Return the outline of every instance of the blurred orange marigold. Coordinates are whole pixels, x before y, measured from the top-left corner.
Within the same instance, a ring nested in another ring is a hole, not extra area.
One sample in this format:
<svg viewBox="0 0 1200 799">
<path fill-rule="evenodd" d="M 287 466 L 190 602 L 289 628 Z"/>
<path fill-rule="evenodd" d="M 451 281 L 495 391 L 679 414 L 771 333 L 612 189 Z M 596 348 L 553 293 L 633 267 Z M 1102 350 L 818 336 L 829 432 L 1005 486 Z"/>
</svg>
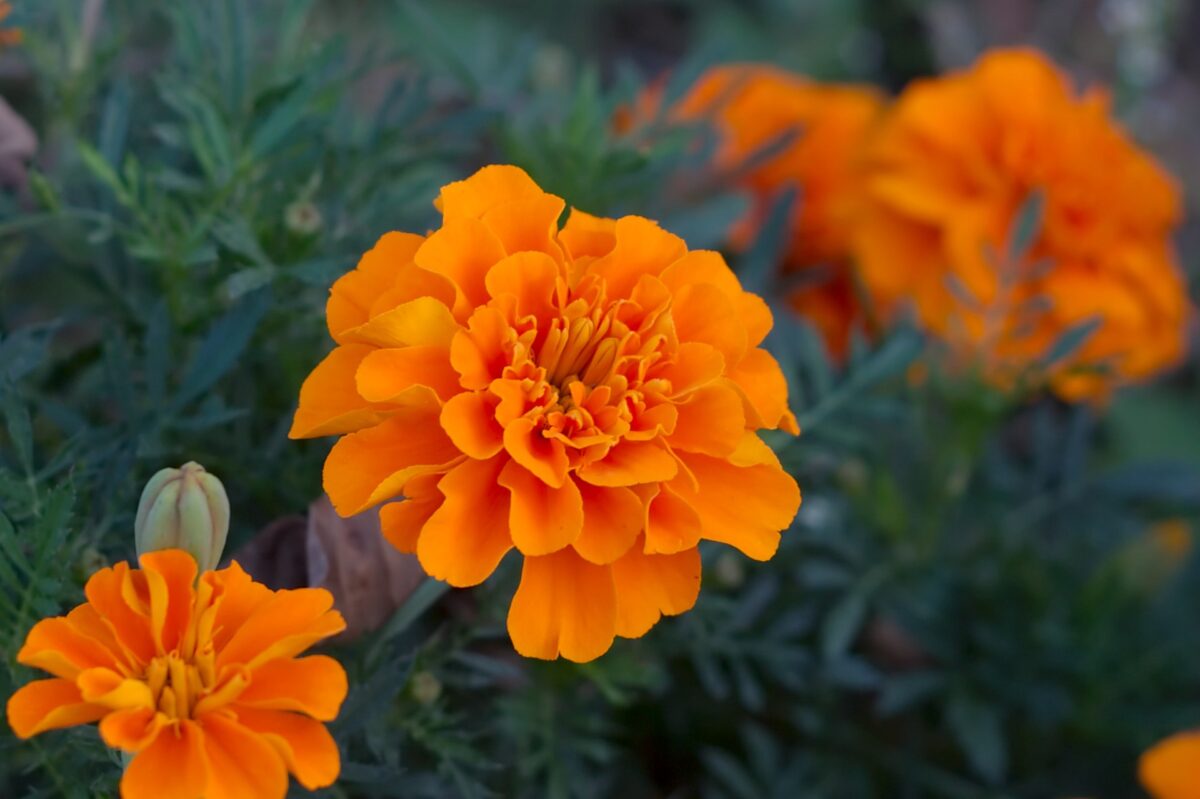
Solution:
<svg viewBox="0 0 1200 799">
<path fill-rule="evenodd" d="M 674 117 L 687 120 L 709 119 L 718 133 L 717 167 L 735 174 L 754 200 L 750 212 L 730 231 L 733 246 L 743 247 L 757 236 L 773 203 L 790 187 L 798 190 L 784 265 L 789 272 L 803 273 L 802 282 L 789 296 L 791 306 L 821 332 L 832 354 L 839 359 L 845 356 L 853 326 L 864 322 L 850 269 L 849 244 L 858 191 L 856 176 L 863 145 L 885 106 L 882 94 L 868 86 L 816 82 L 779 68 L 754 63 L 717 66 L 704 73 L 671 113 Z"/>
<path fill-rule="evenodd" d="M 442 226 L 428 236 L 389 232 L 331 290 L 326 319 L 337 346 L 304 383 L 291 436 L 343 435 L 325 461 L 324 486 L 340 514 L 349 515 L 388 500 L 407 497 L 380 509 L 384 535 L 401 550 L 416 553 L 428 574 L 458 587 L 483 582 L 513 546 L 524 556 L 521 581 L 509 611 L 508 628 L 516 650 L 525 656 L 586 661 L 605 653 L 616 635 L 639 638 L 662 616 L 690 610 L 699 592 L 701 537 L 732 544 L 754 559 L 770 559 L 799 506 L 799 488 L 754 431 L 778 427 L 798 433 L 786 403 L 786 382 L 775 360 L 760 346 L 773 321 L 764 301 L 746 292 L 717 253 L 687 250 L 683 241 L 644 218 L 600 219 L 574 210 L 560 232 L 561 199 L 544 192 L 519 168 L 493 165 L 441 191 Z"/>
<path fill-rule="evenodd" d="M 1143 754 L 1139 766 L 1139 774 L 1143 785 L 1155 799 L 1200 799 L 1200 732 L 1180 733 L 1163 741 Z"/>
<path fill-rule="evenodd" d="M 19 28 L 6 28 L 0 27 L 0 48 L 19 44 L 23 39 L 23 31 Z M 0 0 L 0 26 L 4 25 L 4 20 L 11 14 L 12 8 L 11 4 L 5 0 Z"/>
<path fill-rule="evenodd" d="M 1115 384 L 1147 378 L 1179 361 L 1184 351 L 1189 304 L 1169 238 L 1181 215 L 1179 190 L 1169 176 L 1110 120 L 1107 97 L 1095 89 L 1076 97 L 1067 79 L 1038 51 L 1017 49 L 990 52 L 968 70 L 914 83 L 902 94 L 869 145 L 864 164 L 865 198 L 853 239 L 863 280 L 880 311 L 889 314 L 911 298 L 921 325 L 962 353 L 981 359 L 985 372 L 1002 385 L 1019 378 L 1071 330 L 1092 323 L 1097 328 L 1048 375 L 1052 389 L 1068 400 L 1103 398 Z M 1020 217 L 1036 195 L 1045 203 L 1026 253 L 1008 253 Z"/>
<path fill-rule="evenodd" d="M 11 696 L 7 708 L 9 725 L 23 739 L 48 730 L 98 721 L 101 737 L 110 746 L 134 755 L 121 781 L 122 799 L 195 799 L 200 796 L 281 799 L 286 795 L 289 771 L 310 790 L 332 784 L 340 771 L 338 748 L 322 722 L 334 719 L 347 692 L 346 674 L 336 660 L 323 656 L 295 657 L 302 651 L 345 628 L 341 616 L 331 609 L 332 596 L 322 588 L 274 592 L 251 579 L 238 565 L 197 575 L 197 564 L 187 552 L 175 549 L 143 554 L 140 571 L 122 563 L 95 573 L 85 586 L 87 601 L 65 616 L 43 620 L 31 629 L 17 661 L 53 674 L 54 678 L 31 682 Z"/>
</svg>

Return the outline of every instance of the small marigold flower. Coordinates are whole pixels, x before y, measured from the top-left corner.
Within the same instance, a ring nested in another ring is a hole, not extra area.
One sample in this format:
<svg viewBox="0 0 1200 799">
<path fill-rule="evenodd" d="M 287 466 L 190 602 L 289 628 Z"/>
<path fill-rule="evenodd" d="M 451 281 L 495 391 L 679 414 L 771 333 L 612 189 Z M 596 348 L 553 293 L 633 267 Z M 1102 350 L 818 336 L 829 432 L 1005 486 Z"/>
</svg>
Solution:
<svg viewBox="0 0 1200 799">
<path fill-rule="evenodd" d="M 968 70 L 910 84 L 871 140 L 864 162 L 865 197 L 853 240 L 864 285 L 885 316 L 911 300 L 920 323 L 957 353 L 980 360 L 986 373 L 1002 386 L 1018 379 L 1047 354 L 1066 332 L 1096 322 L 1099 327 L 1048 375 L 1051 387 L 1066 400 L 1102 398 L 1117 384 L 1144 379 L 1176 363 L 1184 353 L 1189 304 L 1168 236 L 1181 217 L 1179 191 L 1169 176 L 1110 120 L 1106 96 L 1096 90 L 1077 96 L 1064 76 L 1036 50 L 991 51 Z M 1038 195 L 1045 207 L 1026 253 L 1008 253 L 1020 215 Z"/>
<path fill-rule="evenodd" d="M 0 27 L 0 48 L 15 46 L 20 44 L 23 39 L 23 31 L 19 28 L 6 28 Z M 11 3 L 4 0 L 0 0 L 0 26 L 4 25 L 4 20 L 11 14 L 12 8 Z"/>
<path fill-rule="evenodd" d="M 717 252 L 688 251 L 683 241 L 644 218 L 600 219 L 575 210 L 559 231 L 564 204 L 515 167 L 491 166 L 441 191 L 442 226 L 428 236 L 389 232 L 332 288 L 326 317 L 337 346 L 303 385 L 291 436 L 341 435 L 324 464 L 324 486 L 338 512 L 345 516 L 402 496 L 380 509 L 383 534 L 402 551 L 415 552 L 428 574 L 458 587 L 481 584 L 514 546 L 524 558 L 521 582 L 509 609 L 508 628 L 516 650 L 526 656 L 587 661 L 605 653 L 616 635 L 639 638 L 662 617 L 690 610 L 699 591 L 701 538 L 729 543 L 755 559 L 770 559 L 799 506 L 799 489 L 755 431 L 773 427 L 798 432 L 786 404 L 786 383 L 776 361 L 760 346 L 773 321 L 764 301 L 746 292 Z"/>
<path fill-rule="evenodd" d="M 32 627 L 17 661 L 53 674 L 54 678 L 31 682 L 11 696 L 7 708 L 9 725 L 21 739 L 46 731 L 97 721 L 104 743 L 133 755 L 120 784 L 122 799 L 193 799 L 218 796 L 251 799 L 282 799 L 287 791 L 288 771 L 310 790 L 332 784 L 340 770 L 338 748 L 322 722 L 335 719 L 348 688 L 345 672 L 335 659 L 320 655 L 296 657 L 313 644 L 344 629 L 342 617 L 331 608 L 332 596 L 321 588 L 275 591 L 253 581 L 238 565 L 197 575 L 197 565 L 189 553 L 174 548 L 142 555 L 140 571 L 123 562 L 95 573 L 85 586 L 87 601 L 65 616 L 47 619 Z"/>
<path fill-rule="evenodd" d="M 1139 774 L 1142 784 L 1154 799 L 1200 799 L 1200 732 L 1188 732 L 1173 736 L 1161 742 L 1143 754 L 1139 764 Z"/>
<path fill-rule="evenodd" d="M 729 234 L 734 247 L 743 247 L 756 237 L 773 203 L 789 188 L 797 189 L 790 239 L 783 263 L 786 270 L 802 277 L 788 299 L 793 308 L 821 332 L 832 355 L 840 359 L 847 354 L 852 328 L 864 322 L 850 267 L 850 233 L 858 198 L 857 172 L 863 145 L 885 108 L 882 94 L 869 86 L 817 82 L 779 68 L 758 64 L 735 64 L 716 67 L 706 71 L 670 113 L 674 119 L 711 121 L 718 136 L 716 166 L 734 174 L 753 199 L 753 206 Z M 658 105 L 656 88 L 642 104 L 642 114 Z M 752 159 L 774 147 L 778 151 L 746 168 Z"/>
</svg>

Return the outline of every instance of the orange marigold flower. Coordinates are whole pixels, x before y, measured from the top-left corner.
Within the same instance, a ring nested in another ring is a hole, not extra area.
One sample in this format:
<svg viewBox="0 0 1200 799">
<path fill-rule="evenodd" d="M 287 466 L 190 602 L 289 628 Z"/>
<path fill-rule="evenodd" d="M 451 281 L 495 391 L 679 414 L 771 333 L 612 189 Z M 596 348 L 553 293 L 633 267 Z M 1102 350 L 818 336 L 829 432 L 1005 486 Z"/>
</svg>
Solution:
<svg viewBox="0 0 1200 799">
<path fill-rule="evenodd" d="M 1022 376 L 1068 331 L 1093 322 L 1098 328 L 1048 376 L 1053 390 L 1066 399 L 1102 398 L 1116 384 L 1146 378 L 1176 363 L 1184 353 L 1189 303 L 1168 236 L 1181 217 L 1179 191 L 1171 178 L 1109 119 L 1107 97 L 1097 90 L 1076 96 L 1068 80 L 1043 56 L 1031 49 L 991 51 L 966 71 L 914 83 L 903 93 L 871 142 L 864 162 L 865 200 L 853 237 L 863 281 L 880 310 L 888 314 L 910 298 L 922 325 L 957 351 L 982 359 L 985 370 L 1002 386 Z M 1026 253 L 1008 253 L 1020 213 L 1038 195 L 1045 207 Z"/>
<path fill-rule="evenodd" d="M 402 551 L 415 552 L 429 575 L 461 587 L 483 582 L 513 546 L 524 556 L 521 582 L 509 611 L 508 628 L 516 649 L 525 656 L 586 661 L 605 653 L 616 635 L 639 638 L 661 617 L 691 609 L 700 587 L 699 539 L 727 542 L 755 559 L 770 559 L 799 506 L 799 488 L 754 431 L 778 427 L 798 433 L 786 403 L 786 383 L 776 361 L 760 346 L 773 321 L 764 301 L 744 290 L 717 252 L 688 251 L 683 241 L 644 218 L 600 219 L 574 210 L 562 230 L 557 226 L 565 202 L 544 192 L 519 168 L 493 165 L 441 191 L 442 226 L 428 236 L 389 232 L 331 290 L 326 319 L 337 346 L 303 384 L 292 437 L 344 434 L 326 459 L 323 485 L 341 515 L 404 496 L 380 509 L 384 535 Z"/>
<path fill-rule="evenodd" d="M 0 48 L 19 44 L 23 38 L 23 34 L 20 28 L 10 28 L 8 29 L 0 28 Z M 11 14 L 12 8 L 11 4 L 5 0 L 0 0 L 0 25 L 2 25 L 5 19 Z"/>
<path fill-rule="evenodd" d="M 1200 732 L 1189 732 L 1176 735 L 1161 742 L 1143 754 L 1139 766 L 1139 773 L 1142 784 L 1155 799 L 1200 799 Z"/>
<path fill-rule="evenodd" d="M 344 669 L 327 656 L 295 657 L 311 645 L 344 629 L 343 617 L 331 608 L 332 596 L 322 588 L 274 592 L 251 579 L 238 565 L 197 575 L 196 561 L 187 553 L 173 548 L 142 555 L 140 571 L 123 562 L 95 573 L 84 588 L 88 600 L 65 616 L 47 619 L 32 627 L 17 661 L 53 674 L 54 678 L 31 682 L 11 696 L 7 708 L 9 725 L 23 739 L 48 730 L 99 721 L 99 733 L 108 745 L 134 755 L 121 781 L 122 799 L 194 799 L 206 796 L 282 799 L 287 791 L 288 771 L 310 790 L 332 784 L 340 770 L 338 747 L 322 723 L 335 718 L 348 689 Z"/>
<path fill-rule="evenodd" d="M 804 273 L 803 283 L 789 296 L 793 308 L 821 331 L 833 356 L 845 357 L 853 327 L 863 322 L 850 268 L 850 233 L 859 191 L 857 176 L 863 145 L 883 111 L 884 101 L 879 92 L 867 86 L 815 82 L 797 74 L 766 65 L 721 65 L 706 72 L 672 112 L 678 118 L 711 120 L 720 138 L 715 158 L 719 167 L 737 172 L 742 185 L 751 192 L 753 207 L 730 233 L 734 246 L 743 246 L 756 236 L 772 204 L 790 187 L 798 190 L 790 239 L 784 265 L 789 272 Z M 739 170 L 753 157 L 789 137 L 793 136 L 779 151 L 746 170 Z"/>
</svg>

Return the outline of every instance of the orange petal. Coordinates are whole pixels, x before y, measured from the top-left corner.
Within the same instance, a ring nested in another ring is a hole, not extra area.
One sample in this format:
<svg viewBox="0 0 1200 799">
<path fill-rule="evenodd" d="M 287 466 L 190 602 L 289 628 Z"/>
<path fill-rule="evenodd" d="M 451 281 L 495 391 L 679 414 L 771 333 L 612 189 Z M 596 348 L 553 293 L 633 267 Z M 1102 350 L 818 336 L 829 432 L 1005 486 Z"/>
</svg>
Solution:
<svg viewBox="0 0 1200 799">
<path fill-rule="evenodd" d="M 117 662 L 112 653 L 99 642 L 83 634 L 67 618 L 57 617 L 39 621 L 30 631 L 23 646 L 17 655 L 17 661 L 22 664 L 47 671 L 55 676 L 72 679 L 82 670 L 95 667 L 117 668 Z"/>
<path fill-rule="evenodd" d="M 287 767 L 305 788 L 312 790 L 332 785 L 340 771 L 340 754 L 336 743 L 324 725 L 317 721 L 292 713 L 238 707 L 238 722 L 245 728 L 261 735 L 272 744 L 282 757 Z"/>
<path fill-rule="evenodd" d="M 100 667 L 83 671 L 75 680 L 84 701 L 116 710 L 147 708 L 154 708 L 155 698 L 144 680 L 127 677 L 112 670 Z"/>
<path fill-rule="evenodd" d="M 392 232 L 381 237 L 373 248 L 363 255 L 356 269 L 339 278 L 331 288 L 326 310 L 326 317 L 331 336 L 340 342 L 344 331 L 362 324 L 369 319 L 369 311 L 376 299 L 394 284 L 404 264 L 411 262 L 414 254 L 424 239 L 420 235 Z"/>
<path fill-rule="evenodd" d="M 790 525 L 800 505 L 800 492 L 795 480 L 780 467 L 777 462 L 738 466 L 729 461 L 698 454 L 682 453 L 680 458 L 696 479 L 698 488 L 682 477 L 671 483 L 671 489 L 693 508 L 700 517 L 704 538 L 729 544 L 755 560 L 768 560 L 773 556 L 778 546 L 781 531 Z"/>
<path fill-rule="evenodd" d="M 365 357 L 355 375 L 358 391 L 364 399 L 373 402 L 402 402 L 401 396 L 416 385 L 431 388 L 443 401 L 460 392 L 457 372 L 450 365 L 448 348 L 437 346 L 412 346 L 401 348 L 376 349 Z"/>
<path fill-rule="evenodd" d="M 646 527 L 645 550 L 647 554 L 671 554 L 696 547 L 701 537 L 702 529 L 700 517 L 690 504 L 678 496 L 667 486 L 663 485 L 656 496 L 650 501 Z"/>
<path fill-rule="evenodd" d="M 228 568 L 203 574 L 200 579 L 219 589 L 220 597 L 216 604 L 216 613 L 213 629 L 213 643 L 216 651 L 222 651 L 237 630 L 272 596 L 272 592 L 263 584 L 254 582 L 235 560 Z"/>
<path fill-rule="evenodd" d="M 608 298 L 612 299 L 627 298 L 643 274 L 658 275 L 685 254 L 686 246 L 682 239 L 664 230 L 656 222 L 637 216 L 627 216 L 616 220 L 614 227 L 615 245 L 609 253 L 592 264 L 587 271 L 598 275 L 606 281 Z"/>
<path fill-rule="evenodd" d="M 501 242 L 483 223 L 475 219 L 462 217 L 446 220 L 441 228 L 430 236 L 416 253 L 415 260 L 419 266 L 431 272 L 443 275 L 452 281 L 460 292 L 454 309 L 456 318 L 465 318 L 473 308 L 486 304 L 488 297 L 485 285 L 485 276 L 492 266 L 505 257 L 506 253 Z"/>
<path fill-rule="evenodd" d="M 732 300 L 741 295 L 744 291 L 738 279 L 721 254 L 714 251 L 697 250 L 688 252 L 663 271 L 661 279 L 666 286 L 674 291 L 679 291 L 685 286 L 698 283 L 710 284 L 718 289 Z"/>
<path fill-rule="evenodd" d="M 1143 754 L 1139 763 L 1139 777 L 1144 787 L 1157 799 L 1200 799 L 1200 733 L 1191 732 L 1176 735 L 1161 742 Z"/>
<path fill-rule="evenodd" d="M 552 554 L 525 558 L 520 583 L 509 610 L 507 627 L 515 649 L 523 656 L 546 659 L 562 656 L 577 663 L 596 659 L 610 648 L 615 634 L 616 603 L 611 567 L 589 564 L 570 547 Z"/>
<path fill-rule="evenodd" d="M 215 799 L 220 796 L 209 779 L 209 767 L 205 755 L 205 736 L 195 722 L 184 721 L 161 731 L 150 745 L 138 753 L 129 764 L 122 778 L 120 787 L 122 799 L 196 799 L 200 797 Z"/>
<path fill-rule="evenodd" d="M 629 486 L 638 484 L 659 482 L 672 479 L 678 473 L 678 464 L 672 455 L 656 442 L 622 441 L 613 447 L 603 459 L 579 468 L 577 474 L 583 481 L 599 486 Z"/>
<path fill-rule="evenodd" d="M 564 200 L 551 194 L 539 193 L 494 206 L 482 216 L 482 221 L 502 243 L 506 251 L 511 254 L 527 251 L 535 251 L 561 258 L 561 251 L 554 240 L 558 225 L 558 220 L 565 206 Z"/>
<path fill-rule="evenodd" d="M 542 196 L 546 194 L 526 172 L 518 167 L 509 165 L 489 165 L 480 169 L 467 179 L 451 183 L 443 187 L 435 204 L 442 212 L 446 219 L 465 217 L 480 219 L 494 207 L 533 197 Z"/>
<path fill-rule="evenodd" d="M 419 536 L 424 526 L 433 513 L 442 505 L 443 497 L 435 487 L 440 475 L 425 475 L 413 479 L 405 488 L 407 499 L 382 506 L 379 513 L 382 535 L 399 551 L 407 553 L 415 553 Z M 431 492 L 413 492 L 413 485 L 428 481 L 434 486 Z"/>
<path fill-rule="evenodd" d="M 701 283 L 688 285 L 676 292 L 671 311 L 680 342 L 698 342 L 708 344 L 723 354 L 726 364 L 736 364 L 744 357 L 748 344 L 747 332 L 731 299 L 711 284 Z"/>
<path fill-rule="evenodd" d="M 360 325 L 346 331 L 343 336 L 344 340 L 377 347 L 428 346 L 447 346 L 460 328 L 447 305 L 435 297 L 417 297 L 378 315 Z"/>
<path fill-rule="evenodd" d="M 712 382 L 720 377 L 725 371 L 725 358 L 717 349 L 708 344 L 697 342 L 684 342 L 678 347 L 673 360 L 653 370 L 653 377 L 668 380 L 671 384 L 672 396 L 678 396 Z"/>
<path fill-rule="evenodd" d="M 337 715 L 348 689 L 346 672 L 338 661 L 322 654 L 297 659 L 283 658 L 264 663 L 253 670 L 250 683 L 236 699 L 238 705 L 270 710 L 298 711 L 323 721 L 332 721 Z"/>
<path fill-rule="evenodd" d="M 204 799 L 283 799 L 287 791 L 287 769 L 281 754 L 265 737 L 219 714 L 211 713 L 198 720 L 203 732 L 204 751 L 208 762 L 208 783 Z"/>
<path fill-rule="evenodd" d="M 461 385 L 470 390 L 479 390 L 487 388 L 508 363 L 509 356 L 506 350 L 506 344 L 509 338 L 515 336 L 504 317 L 497 309 L 486 306 L 476 309 L 467 322 L 467 330 L 458 332 L 451 343 L 451 363 L 459 374 Z"/>
<path fill-rule="evenodd" d="M 503 431 L 496 420 L 494 406 L 484 394 L 473 392 L 463 392 L 449 399 L 442 408 L 440 422 L 449 437 L 462 452 L 472 458 L 482 460 L 494 457 L 503 447 Z"/>
<path fill-rule="evenodd" d="M 171 549 L 150 552 L 140 556 L 140 563 L 150 592 L 151 622 L 151 633 L 161 655 L 177 648 L 191 621 L 195 595 L 193 588 L 198 570 L 197 561 L 187 552 L 180 549 Z"/>
<path fill-rule="evenodd" d="M 663 615 L 677 615 L 691 609 L 698 597 L 701 581 L 701 561 L 698 549 L 694 548 L 668 555 L 644 554 L 643 547 L 634 545 L 624 556 L 613 563 L 612 571 L 616 594 L 616 632 L 623 637 L 632 638 L 642 637 Z"/>
<path fill-rule="evenodd" d="M 462 456 L 438 423 L 438 407 L 405 407 L 383 423 L 345 436 L 334 445 L 324 465 L 324 487 L 339 514 L 348 517 L 385 500 L 400 495 L 405 484 L 416 475 L 443 471 L 453 462 Z"/>
<path fill-rule="evenodd" d="M 294 656 L 321 640 L 345 629 L 345 622 L 337 611 L 331 610 L 334 597 L 326 590 L 318 587 L 276 591 L 261 604 L 233 635 L 226 646 L 216 654 L 218 671 L 226 665 L 243 664 L 251 668 L 276 658 Z"/>
<path fill-rule="evenodd" d="M 495 264 L 487 273 L 485 281 L 488 292 L 492 298 L 512 297 L 516 304 L 516 319 L 532 315 L 540 319 L 548 318 L 554 311 L 554 299 L 560 275 L 560 267 L 552 258 L 541 252 L 516 252 Z"/>
<path fill-rule="evenodd" d="M 512 459 L 531 472 L 544 482 L 553 487 L 561 487 L 567 479 L 569 460 L 564 446 L 561 442 L 545 437 L 533 421 L 526 418 L 519 418 L 507 424 L 503 433 L 503 439 L 506 450 Z"/>
<path fill-rule="evenodd" d="M 121 561 L 110 568 L 102 569 L 93 574 L 85 586 L 85 595 L 98 616 L 106 620 L 113 630 L 122 647 L 128 651 L 144 665 L 155 655 L 155 647 L 151 636 L 149 618 L 127 604 L 122 588 L 130 572 L 128 564 Z"/>
<path fill-rule="evenodd" d="M 748 351 L 744 358 L 728 371 L 727 375 L 735 383 L 745 402 L 745 412 L 748 425 L 755 428 L 762 427 L 772 428 L 787 427 L 787 420 L 790 416 L 787 406 L 787 382 L 775 358 L 765 350 L 758 348 Z"/>
<path fill-rule="evenodd" d="M 633 491 L 625 487 L 605 488 L 582 483 L 578 487 L 582 498 L 583 506 L 583 522 L 581 534 L 573 543 L 574 548 L 584 559 L 597 564 L 610 563 L 625 553 L 633 544 L 644 527 L 646 511 L 641 498 Z"/>
<path fill-rule="evenodd" d="M 299 402 L 288 436 L 295 439 L 316 437 L 348 433 L 377 423 L 387 416 L 385 412 L 365 401 L 357 391 L 355 376 L 360 363 L 373 348 L 365 345 L 348 344 L 336 348 L 312 371 L 301 386 Z"/>
<path fill-rule="evenodd" d="M 559 240 L 567 249 L 574 259 L 589 257 L 598 258 L 608 254 L 615 245 L 615 220 L 593 216 L 573 208 L 566 222 L 559 234 Z"/>
<path fill-rule="evenodd" d="M 152 707 L 141 707 L 121 710 L 109 713 L 100 721 L 99 730 L 102 738 L 109 747 L 123 750 L 127 752 L 138 752 L 150 745 L 157 737 L 167 720 L 166 716 L 159 713 Z M 172 729 L 167 733 L 174 736 L 176 730 Z"/>
<path fill-rule="evenodd" d="M 583 506 L 580 491 L 574 480 L 568 476 L 559 487 L 552 487 L 515 461 L 509 461 L 499 474 L 497 482 L 511 491 L 509 526 L 513 544 L 525 555 L 542 555 L 557 551 L 569 545 L 579 537 L 583 524 Z"/>
<path fill-rule="evenodd" d="M 674 432 L 666 438 L 672 449 L 697 452 L 718 456 L 727 456 L 738 446 L 746 428 L 746 420 L 741 396 L 723 380 L 721 384 L 712 384 L 698 389 L 677 405 L 678 417 Z"/>
<path fill-rule="evenodd" d="M 509 492 L 498 485 L 497 480 L 507 459 L 502 456 L 485 461 L 466 460 L 447 473 L 438 484 L 438 489 L 445 497 L 444 502 L 429 518 L 421 532 L 417 545 L 417 554 L 423 568 L 430 576 L 458 587 L 477 585 L 489 576 L 512 545 L 509 533 Z"/>
<path fill-rule="evenodd" d="M 25 739 L 47 730 L 69 727 L 96 721 L 109 712 L 108 708 L 84 702 L 80 691 L 71 680 L 55 678 L 31 682 L 17 690 L 9 699 L 7 705 L 7 717 L 9 726 L 17 737 Z"/>
</svg>

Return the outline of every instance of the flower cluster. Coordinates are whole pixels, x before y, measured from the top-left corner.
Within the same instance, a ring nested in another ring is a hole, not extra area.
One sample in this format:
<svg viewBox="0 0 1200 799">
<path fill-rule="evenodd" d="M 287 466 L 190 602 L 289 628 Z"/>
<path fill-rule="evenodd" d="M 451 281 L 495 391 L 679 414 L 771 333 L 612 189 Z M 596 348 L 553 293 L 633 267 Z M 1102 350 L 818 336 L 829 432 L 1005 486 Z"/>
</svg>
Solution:
<svg viewBox="0 0 1200 799">
<path fill-rule="evenodd" d="M 1096 326 L 1081 346 L 1049 375 L 1052 388 L 1067 400 L 1102 398 L 1117 384 L 1144 379 L 1178 362 L 1184 351 L 1189 304 L 1168 236 L 1180 217 L 1180 193 L 1170 178 L 1109 119 L 1106 96 L 1097 91 L 1075 96 L 1066 78 L 1039 53 L 1029 50 L 1000 50 L 985 55 L 969 70 L 911 84 L 898 100 L 870 142 L 863 166 L 864 198 L 852 237 L 861 277 L 879 313 L 892 316 L 911 300 L 920 323 L 931 333 L 982 362 L 985 372 L 1002 385 L 1019 379 L 1069 331 Z M 1036 197 L 1045 205 L 1028 248 L 1010 252 L 1018 218 Z"/>
<path fill-rule="evenodd" d="M 327 308 L 328 327 L 338 345 L 303 385 L 291 436 L 341 435 L 324 464 L 324 486 L 338 511 L 345 516 L 394 499 L 380 510 L 384 535 L 402 551 L 415 552 L 427 573 L 458 587 L 483 582 L 513 547 L 523 556 L 522 578 L 508 613 L 508 629 L 516 649 L 526 656 L 586 661 L 605 653 L 615 636 L 640 637 L 663 615 L 678 614 L 693 606 L 700 584 L 699 540 L 724 541 L 756 559 L 770 559 L 801 501 L 798 487 L 755 431 L 773 427 L 798 432 L 786 404 L 787 386 L 777 362 L 760 346 L 773 321 L 765 302 L 745 291 L 717 252 L 689 251 L 683 241 L 645 218 L 601 219 L 575 210 L 560 231 L 564 200 L 544 192 L 516 167 L 492 166 L 443 189 L 437 203 L 444 221 L 430 236 L 390 232 L 333 286 Z"/>
<path fill-rule="evenodd" d="M 854 287 L 850 257 L 850 238 L 857 200 L 857 174 L 862 147 L 885 107 L 881 93 L 868 86 L 822 83 L 770 66 L 749 64 L 718 66 L 706 71 L 671 113 L 683 120 L 702 119 L 710 121 L 720 138 L 715 156 L 717 168 L 736 175 L 738 184 L 750 192 L 754 205 L 731 233 L 731 242 L 738 249 L 756 237 L 772 205 L 789 188 L 797 192 L 783 268 L 797 275 L 798 286 L 788 295 L 791 306 L 821 332 L 832 355 L 840 359 L 846 355 L 852 327 L 864 323 Z"/>
<path fill-rule="evenodd" d="M 198 574 L 196 562 L 189 553 L 174 549 L 143 554 L 139 570 L 122 563 L 96 572 L 86 584 L 87 601 L 65 616 L 45 619 L 32 628 L 17 660 L 55 676 L 26 684 L 10 698 L 7 708 L 9 726 L 23 739 L 48 730 L 98 721 L 104 743 L 133 755 L 121 781 L 122 799 L 196 799 L 201 796 L 282 799 L 286 793 L 289 771 L 308 789 L 332 785 L 340 770 L 339 750 L 322 722 L 334 719 L 347 692 L 346 674 L 337 661 L 323 655 L 296 657 L 311 646 L 345 628 L 327 590 L 307 589 L 274 592 L 251 579 L 236 563 L 225 569 Z"/>
</svg>

